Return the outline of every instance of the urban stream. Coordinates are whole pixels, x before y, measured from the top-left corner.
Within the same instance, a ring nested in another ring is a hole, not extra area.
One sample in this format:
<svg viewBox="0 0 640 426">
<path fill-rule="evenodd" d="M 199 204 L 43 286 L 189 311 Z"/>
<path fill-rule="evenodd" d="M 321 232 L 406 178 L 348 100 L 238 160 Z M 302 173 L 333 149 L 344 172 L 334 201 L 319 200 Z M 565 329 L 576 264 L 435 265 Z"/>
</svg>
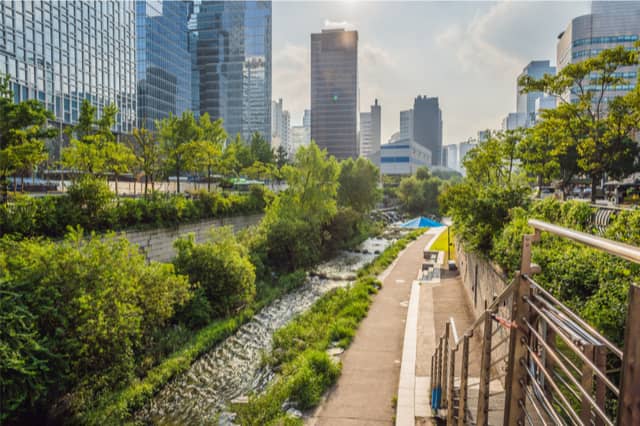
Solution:
<svg viewBox="0 0 640 426">
<path fill-rule="evenodd" d="M 189 424 L 213 424 L 230 400 L 252 393 L 262 391 L 275 374 L 261 363 L 263 354 L 271 350 L 273 333 L 298 315 L 309 309 L 323 294 L 336 287 L 343 287 L 355 279 L 357 270 L 372 260 L 394 241 L 384 238 L 373 238 L 365 241 L 357 251 L 341 253 L 333 259 L 316 267 L 302 287 L 283 296 L 264 308 L 234 334 L 202 356 L 187 371 L 170 382 L 147 404 L 136 415 L 136 419 L 148 424 L 168 425 Z"/>
</svg>

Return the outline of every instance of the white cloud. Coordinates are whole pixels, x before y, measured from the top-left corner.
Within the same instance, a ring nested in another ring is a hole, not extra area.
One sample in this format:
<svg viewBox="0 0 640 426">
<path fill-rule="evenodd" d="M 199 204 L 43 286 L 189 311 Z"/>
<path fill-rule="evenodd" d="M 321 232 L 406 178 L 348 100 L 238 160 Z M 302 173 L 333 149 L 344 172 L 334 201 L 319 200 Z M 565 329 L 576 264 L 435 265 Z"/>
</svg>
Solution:
<svg viewBox="0 0 640 426">
<path fill-rule="evenodd" d="M 290 111 L 292 125 L 299 125 L 302 121 L 302 114 L 304 110 L 310 107 L 310 85 L 309 81 L 310 73 L 310 53 L 309 48 L 288 43 L 283 48 L 273 51 L 273 68 L 275 72 L 273 74 L 273 99 L 283 98 L 285 109 Z"/>
<path fill-rule="evenodd" d="M 324 27 L 327 29 L 354 29 L 355 27 L 353 24 L 347 21 L 333 21 L 329 19 L 325 19 L 324 22 Z"/>
</svg>

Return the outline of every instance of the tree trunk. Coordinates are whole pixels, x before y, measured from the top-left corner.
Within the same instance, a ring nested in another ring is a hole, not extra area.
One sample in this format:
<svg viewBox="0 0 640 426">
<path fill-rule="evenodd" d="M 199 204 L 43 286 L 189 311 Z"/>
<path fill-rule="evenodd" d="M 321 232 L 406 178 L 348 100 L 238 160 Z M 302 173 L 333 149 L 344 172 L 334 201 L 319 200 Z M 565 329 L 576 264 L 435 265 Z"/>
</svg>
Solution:
<svg viewBox="0 0 640 426">
<path fill-rule="evenodd" d="M 180 167 L 178 166 L 176 166 L 176 170 L 177 184 L 177 192 L 179 195 L 180 191 Z"/>
<path fill-rule="evenodd" d="M 148 181 L 148 177 L 146 173 L 145 172 L 144 183 L 144 196 L 146 199 L 147 195 Z"/>
<path fill-rule="evenodd" d="M 591 180 L 591 201 L 594 205 L 596 202 L 596 191 L 598 179 L 598 176 L 596 175 L 592 175 Z"/>
<path fill-rule="evenodd" d="M 21 173 L 21 191 L 19 192 L 24 193 L 24 173 L 25 172 Z"/>
<path fill-rule="evenodd" d="M 542 175 L 540 174 L 539 174 L 537 179 L 538 183 L 538 191 L 537 198 L 541 198 L 541 189 L 543 181 Z"/>
<path fill-rule="evenodd" d="M 115 178 L 115 193 L 117 199 L 119 195 L 118 190 L 118 176 L 116 173 Z"/>
<path fill-rule="evenodd" d="M 17 176 L 14 175 L 13 177 L 14 187 L 14 191 L 13 191 L 14 193 L 17 192 Z"/>
<path fill-rule="evenodd" d="M 211 192 L 211 166 L 208 166 L 208 173 L 207 190 L 209 192 Z"/>
</svg>

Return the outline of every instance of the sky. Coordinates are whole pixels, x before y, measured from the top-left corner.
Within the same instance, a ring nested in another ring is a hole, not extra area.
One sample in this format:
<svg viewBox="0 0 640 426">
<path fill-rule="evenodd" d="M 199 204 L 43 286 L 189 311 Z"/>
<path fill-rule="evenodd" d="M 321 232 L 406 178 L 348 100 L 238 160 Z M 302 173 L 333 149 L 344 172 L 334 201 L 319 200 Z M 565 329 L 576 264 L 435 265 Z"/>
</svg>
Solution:
<svg viewBox="0 0 640 426">
<path fill-rule="evenodd" d="M 502 118 L 516 109 L 516 77 L 531 60 L 549 60 L 555 65 L 556 39 L 573 18 L 589 12 L 589 2 L 425 2 L 391 1 L 380 2 L 347 0 L 338 2 L 308 1 L 293 2 L 275 0 L 273 4 L 273 83 L 272 91 L 273 99 L 283 98 L 284 108 L 291 113 L 291 125 L 301 125 L 304 109 L 310 106 L 310 34 L 326 28 L 342 27 L 359 31 L 359 71 L 360 111 L 368 111 L 376 97 L 382 106 L 382 144 L 399 129 L 399 111 L 411 108 L 416 95 L 438 96 L 443 118 L 443 144 L 457 143 L 476 136 L 478 130 L 500 128 Z"/>
</svg>

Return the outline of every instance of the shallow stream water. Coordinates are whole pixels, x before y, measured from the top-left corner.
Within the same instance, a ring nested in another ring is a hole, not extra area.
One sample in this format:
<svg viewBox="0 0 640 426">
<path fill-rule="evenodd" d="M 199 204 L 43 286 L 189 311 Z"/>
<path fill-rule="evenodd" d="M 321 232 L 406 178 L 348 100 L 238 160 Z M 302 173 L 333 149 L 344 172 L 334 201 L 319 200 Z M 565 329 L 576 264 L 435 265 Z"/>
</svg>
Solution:
<svg viewBox="0 0 640 426">
<path fill-rule="evenodd" d="M 355 278 L 357 270 L 372 260 L 393 241 L 385 239 L 368 239 L 354 252 L 343 252 L 331 260 L 316 267 L 303 286 L 283 296 L 264 308 L 250 321 L 244 325 L 233 335 L 223 341 L 201 357 L 187 371 L 170 382 L 147 404 L 137 413 L 136 418 L 142 422 L 163 425 L 181 425 L 212 424 L 228 402 L 238 397 L 263 390 L 273 377 L 273 372 L 262 366 L 262 356 L 271 349 L 273 333 L 301 313 L 305 311 L 326 292 L 337 287 L 345 286 Z"/>
</svg>

